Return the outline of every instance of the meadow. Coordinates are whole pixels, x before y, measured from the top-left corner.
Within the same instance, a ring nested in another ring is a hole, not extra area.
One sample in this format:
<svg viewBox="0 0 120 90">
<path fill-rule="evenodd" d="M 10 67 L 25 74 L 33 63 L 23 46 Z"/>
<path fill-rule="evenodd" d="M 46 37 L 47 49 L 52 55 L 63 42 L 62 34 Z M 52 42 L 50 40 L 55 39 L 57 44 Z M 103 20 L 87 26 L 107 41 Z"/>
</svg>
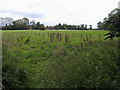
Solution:
<svg viewBox="0 0 120 90">
<path fill-rule="evenodd" d="M 94 30 L 60 30 L 47 30 L 43 31 L 37 30 L 5 30 L 7 31 L 2 31 L 2 39 L 3 67 L 3 85 L 7 88 L 120 88 L 120 67 L 118 43 L 118 38 L 114 38 L 113 40 L 107 39 L 109 40 L 104 40 L 105 37 L 107 37 L 103 35 L 109 32 L 108 31 Z"/>
</svg>

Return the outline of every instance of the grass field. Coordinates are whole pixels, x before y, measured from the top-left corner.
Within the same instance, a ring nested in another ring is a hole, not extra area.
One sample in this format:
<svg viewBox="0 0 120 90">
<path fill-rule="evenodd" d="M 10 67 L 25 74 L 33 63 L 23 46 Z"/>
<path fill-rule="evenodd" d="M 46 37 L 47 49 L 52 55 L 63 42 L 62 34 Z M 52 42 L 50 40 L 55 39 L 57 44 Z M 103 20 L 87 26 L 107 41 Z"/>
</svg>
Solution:
<svg viewBox="0 0 120 90">
<path fill-rule="evenodd" d="M 3 84 L 8 88 L 12 87 L 17 88 L 72 88 L 78 88 L 82 87 L 89 88 L 105 88 L 109 87 L 116 88 L 120 88 L 120 67 L 119 65 L 120 63 L 118 55 L 119 51 L 118 50 L 118 40 L 119 39 L 115 38 L 112 40 L 105 40 L 103 39 L 107 36 L 103 36 L 109 31 L 85 30 L 86 31 L 68 30 L 65 31 L 61 30 L 47 30 L 43 31 L 31 30 L 16 31 L 18 30 L 11 31 L 13 30 L 2 31 L 2 35 L 3 61 Z"/>
</svg>

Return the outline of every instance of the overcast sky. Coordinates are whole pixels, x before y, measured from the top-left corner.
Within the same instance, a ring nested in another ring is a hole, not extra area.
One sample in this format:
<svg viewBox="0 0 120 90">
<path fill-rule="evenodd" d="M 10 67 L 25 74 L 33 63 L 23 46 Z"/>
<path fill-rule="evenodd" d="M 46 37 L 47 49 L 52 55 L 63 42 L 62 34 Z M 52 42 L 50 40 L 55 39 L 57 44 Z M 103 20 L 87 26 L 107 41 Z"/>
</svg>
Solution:
<svg viewBox="0 0 120 90">
<path fill-rule="evenodd" d="M 102 21 L 104 17 L 107 17 L 108 13 L 112 11 L 114 9 L 118 7 L 118 1 L 120 0 L 0 0 L 0 17 L 12 17 L 14 20 L 19 19 L 25 17 L 29 18 L 31 20 L 35 20 L 45 24 L 46 25 L 54 25 L 60 23 L 74 24 L 76 25 L 83 24 L 87 24 L 89 25 L 92 24 L 94 28 L 95 27 L 97 26 L 97 22 L 100 21 Z"/>
</svg>

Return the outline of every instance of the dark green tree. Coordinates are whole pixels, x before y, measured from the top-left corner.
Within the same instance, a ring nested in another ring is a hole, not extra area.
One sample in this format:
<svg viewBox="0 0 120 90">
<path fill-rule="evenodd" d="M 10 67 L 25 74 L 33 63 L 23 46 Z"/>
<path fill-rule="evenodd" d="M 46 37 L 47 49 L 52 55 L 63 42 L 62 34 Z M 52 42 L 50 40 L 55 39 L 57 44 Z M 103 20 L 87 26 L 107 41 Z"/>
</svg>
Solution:
<svg viewBox="0 0 120 90">
<path fill-rule="evenodd" d="M 88 29 L 92 30 L 92 25 L 88 25 L 91 27 Z"/>
<path fill-rule="evenodd" d="M 40 30 L 41 28 L 40 22 L 37 22 L 36 27 L 36 29 Z"/>
<path fill-rule="evenodd" d="M 46 29 L 44 25 L 45 24 L 40 24 L 40 28 L 41 30 L 45 30 Z"/>
<path fill-rule="evenodd" d="M 105 26 L 107 26 L 107 29 L 111 31 L 107 34 L 105 35 L 110 35 L 106 38 L 104 39 L 111 38 L 111 39 L 115 37 L 120 37 L 120 9 L 115 9 L 108 14 L 108 18 L 105 23 Z"/>
<path fill-rule="evenodd" d="M 99 30 L 104 30 L 103 25 L 105 25 L 101 22 L 99 22 L 98 21 L 97 26 Z"/>
</svg>

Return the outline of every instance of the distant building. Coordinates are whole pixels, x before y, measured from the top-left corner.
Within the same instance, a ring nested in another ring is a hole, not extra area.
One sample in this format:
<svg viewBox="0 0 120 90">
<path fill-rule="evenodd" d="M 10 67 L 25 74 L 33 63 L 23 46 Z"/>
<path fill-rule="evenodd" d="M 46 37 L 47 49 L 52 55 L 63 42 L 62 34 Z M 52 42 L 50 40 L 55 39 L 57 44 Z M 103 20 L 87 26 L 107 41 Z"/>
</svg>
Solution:
<svg viewBox="0 0 120 90">
<path fill-rule="evenodd" d="M 120 0 L 118 3 L 118 7 L 120 10 Z"/>
</svg>

